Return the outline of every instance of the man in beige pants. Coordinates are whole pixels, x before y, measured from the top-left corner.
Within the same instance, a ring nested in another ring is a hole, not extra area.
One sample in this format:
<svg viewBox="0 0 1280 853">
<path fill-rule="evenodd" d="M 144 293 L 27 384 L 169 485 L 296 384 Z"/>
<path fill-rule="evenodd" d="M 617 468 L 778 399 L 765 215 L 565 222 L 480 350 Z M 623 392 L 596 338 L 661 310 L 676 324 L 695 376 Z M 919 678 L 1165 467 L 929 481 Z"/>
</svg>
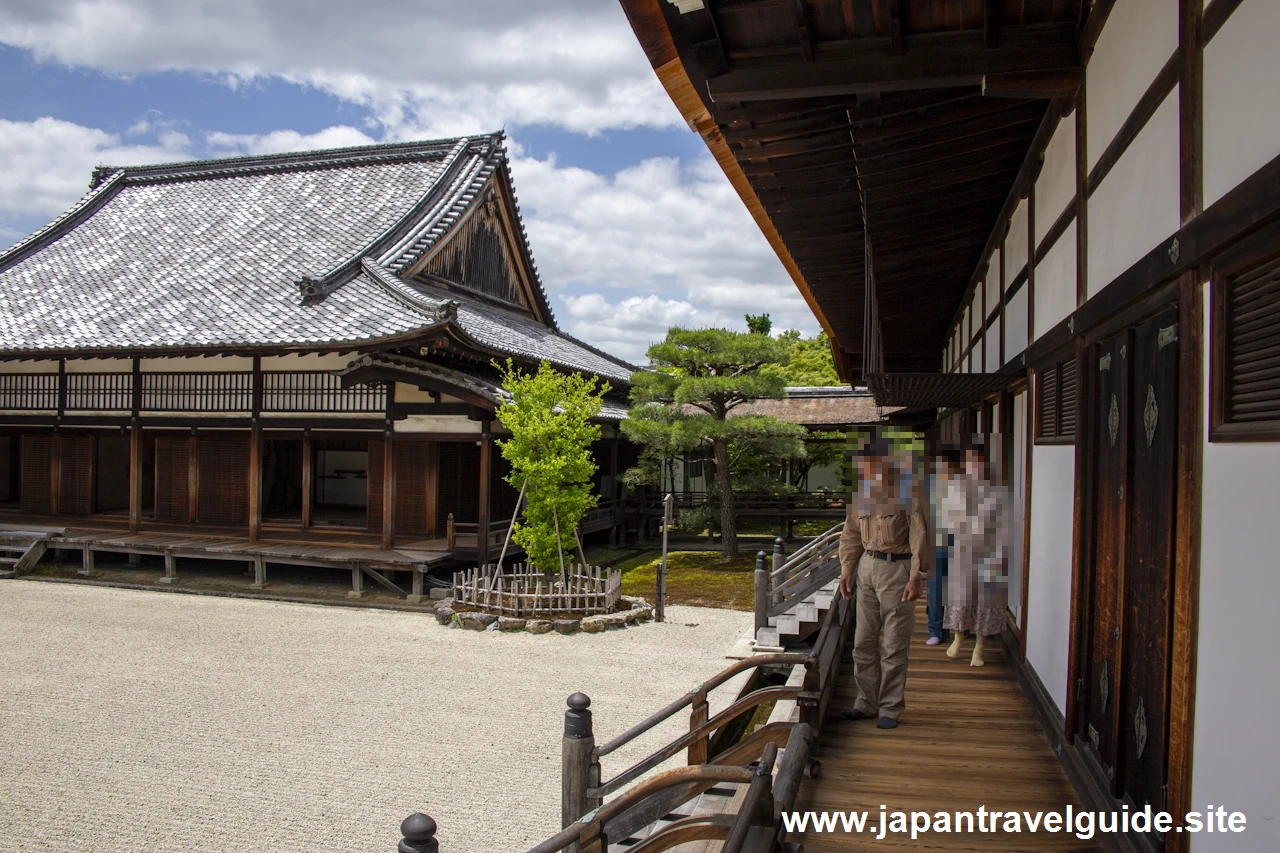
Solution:
<svg viewBox="0 0 1280 853">
<path fill-rule="evenodd" d="M 855 571 L 857 575 L 856 624 L 854 649 L 855 677 L 859 694 L 854 707 L 841 713 L 843 718 L 854 720 L 877 717 L 877 728 L 894 729 L 903 710 L 909 648 L 915 624 L 916 600 L 920 597 L 927 567 L 928 525 L 922 509 L 910 497 L 904 502 L 898 495 L 898 480 L 886 443 L 874 441 L 860 452 L 862 478 L 870 484 L 870 502 L 850 507 L 839 547 L 841 567 L 840 593 L 847 599 L 853 596 Z M 881 631 L 883 635 L 883 656 L 881 652 Z"/>
</svg>

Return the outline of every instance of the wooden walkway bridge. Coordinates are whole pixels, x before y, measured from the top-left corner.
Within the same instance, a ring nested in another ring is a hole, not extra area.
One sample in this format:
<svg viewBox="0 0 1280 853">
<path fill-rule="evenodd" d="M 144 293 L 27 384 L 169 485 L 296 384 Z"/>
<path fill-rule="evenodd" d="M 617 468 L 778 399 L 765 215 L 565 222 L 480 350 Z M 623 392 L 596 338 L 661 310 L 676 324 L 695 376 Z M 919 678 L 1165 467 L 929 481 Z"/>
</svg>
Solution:
<svg viewBox="0 0 1280 853">
<path fill-rule="evenodd" d="M 984 805 L 989 810 L 1062 811 L 1069 803 L 1076 811 L 1082 807 L 1018 683 L 1003 643 L 990 640 L 984 650 L 986 665 L 980 669 L 969 666 L 970 639 L 955 660 L 945 657 L 946 644 L 929 647 L 924 607 L 920 606 L 911 651 L 905 711 L 898 729 L 879 731 L 871 721 L 852 722 L 828 717 L 819 753 L 823 768 L 820 777 L 803 781 L 795 806 L 796 811 L 868 811 L 868 824 L 878 824 L 881 805 L 893 810 L 972 812 Z M 816 833 L 793 834 L 790 840 L 803 843 L 806 853 L 862 853 L 866 851 L 948 851 L 952 853 L 999 851 L 1070 851 L 1092 853 L 1105 849 L 1096 836 L 1086 842 L 1069 833 L 1028 832 L 1023 825 L 1021 833 L 923 833 L 915 840 L 900 834 L 874 840 L 874 834 Z M 842 669 L 832 706 L 833 711 L 853 706 L 857 694 L 851 666 Z"/>
</svg>

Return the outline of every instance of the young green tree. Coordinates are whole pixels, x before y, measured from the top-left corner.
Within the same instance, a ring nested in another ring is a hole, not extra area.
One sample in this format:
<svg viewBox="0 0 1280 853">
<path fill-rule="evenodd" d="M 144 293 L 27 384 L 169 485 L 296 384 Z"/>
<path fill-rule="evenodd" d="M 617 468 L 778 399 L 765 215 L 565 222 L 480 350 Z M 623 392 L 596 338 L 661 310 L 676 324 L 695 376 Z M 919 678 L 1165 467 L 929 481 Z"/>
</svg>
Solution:
<svg viewBox="0 0 1280 853">
<path fill-rule="evenodd" d="M 591 421 L 600 413 L 603 396 L 611 387 L 595 378 L 557 372 L 544 360 L 533 375 L 506 362 L 502 384 L 511 397 L 497 411 L 497 418 L 513 435 L 495 442 L 513 469 L 506 479 L 513 488 L 525 490 L 525 521 L 515 525 L 512 539 L 526 550 L 530 563 L 548 574 L 559 569 L 563 557 L 573 551 L 573 532 L 585 512 L 596 505 L 599 496 L 592 494 L 590 481 L 597 468 L 589 448 L 600 436 L 600 427 Z"/>
<path fill-rule="evenodd" d="M 780 377 L 763 373 L 762 366 L 787 363 L 787 345 L 764 334 L 741 333 L 718 329 L 693 330 L 670 328 L 664 341 L 650 347 L 647 354 L 654 369 L 633 374 L 632 407 L 621 428 L 629 438 L 662 453 L 709 447 L 714 461 L 717 494 L 719 498 L 723 556 L 732 557 L 738 553 L 732 483 L 735 466 L 749 452 L 768 453 L 779 459 L 803 457 L 803 427 L 763 416 L 728 417 L 733 410 L 752 400 L 783 397 L 785 383 Z"/>
<path fill-rule="evenodd" d="M 769 313 L 765 313 L 760 315 L 745 315 L 748 332 L 752 334 L 767 335 L 771 335 L 772 323 Z"/>
</svg>

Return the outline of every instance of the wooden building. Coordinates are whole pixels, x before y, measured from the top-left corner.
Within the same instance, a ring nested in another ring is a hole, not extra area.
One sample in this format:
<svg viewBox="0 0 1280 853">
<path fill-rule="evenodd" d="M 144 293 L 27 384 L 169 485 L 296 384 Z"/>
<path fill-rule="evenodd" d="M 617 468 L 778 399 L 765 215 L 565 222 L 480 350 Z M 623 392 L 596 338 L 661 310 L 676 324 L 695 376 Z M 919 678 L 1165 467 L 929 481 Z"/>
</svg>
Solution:
<svg viewBox="0 0 1280 853">
<path fill-rule="evenodd" d="M 94 549 L 157 554 L 182 533 L 182 554 L 199 552 L 200 536 L 210 536 L 209 553 L 230 541 L 251 558 L 331 565 L 371 556 L 350 547 L 377 547 L 383 566 L 421 565 L 448 556 L 483 560 L 504 531 L 517 502 L 492 441 L 501 433 L 493 414 L 504 394 L 492 363 L 510 358 L 528 368 L 548 359 L 557 369 L 597 375 L 615 388 L 601 415 L 601 505 L 587 521 L 590 530 L 617 524 L 618 431 L 632 367 L 559 331 L 538 277 L 516 203 L 501 133 L 448 140 L 94 171 L 90 192 L 66 214 L 0 255 L 0 521 L 11 527 L 55 526 L 79 532 L 88 562 Z M 295 546 L 270 552 L 266 545 L 283 540 Z"/>
<path fill-rule="evenodd" d="M 1280 2 L 1256 0 L 621 0 L 634 30 L 667 92 L 717 160 L 834 342 L 842 376 L 869 384 L 879 403 L 914 409 L 952 436 L 977 431 L 1006 435 L 1008 471 L 1022 510 L 1016 565 L 1023 582 L 1008 619 L 1019 679 L 1082 802 L 1094 808 L 1164 809 L 1176 816 L 1213 803 L 1248 815 L 1248 834 L 1132 833 L 1102 839 L 1112 850 L 1280 850 L 1280 742 L 1271 719 L 1280 700 L 1271 629 L 1280 589 L 1272 542 L 1280 464 L 1280 54 Z"/>
</svg>

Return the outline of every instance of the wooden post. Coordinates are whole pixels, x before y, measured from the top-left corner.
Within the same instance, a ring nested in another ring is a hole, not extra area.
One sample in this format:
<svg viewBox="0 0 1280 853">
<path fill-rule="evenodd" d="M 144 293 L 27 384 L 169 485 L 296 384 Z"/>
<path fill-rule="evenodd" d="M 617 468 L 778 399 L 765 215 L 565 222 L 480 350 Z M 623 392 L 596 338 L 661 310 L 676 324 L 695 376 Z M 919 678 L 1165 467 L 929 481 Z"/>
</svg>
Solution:
<svg viewBox="0 0 1280 853">
<path fill-rule="evenodd" d="M 699 692 L 693 702 L 691 711 L 689 728 L 691 732 L 703 725 L 709 720 L 709 706 L 705 692 Z M 695 740 L 690 745 L 687 752 L 687 762 L 688 766 L 702 765 L 707 763 L 708 755 L 709 731 Z"/>
<path fill-rule="evenodd" d="M 346 594 L 350 598 L 364 598 L 367 593 L 364 586 L 364 575 L 361 567 L 359 563 L 352 564 L 352 589 Z"/>
<path fill-rule="evenodd" d="M 92 577 L 96 574 L 94 562 L 94 555 L 89 544 L 86 543 L 82 545 L 82 554 L 83 564 L 81 569 L 77 573 L 82 576 L 88 577 Z"/>
<path fill-rule="evenodd" d="M 618 469 L 619 465 L 618 452 L 618 440 L 616 434 L 610 446 L 610 475 L 611 489 L 610 498 L 613 502 L 611 527 L 609 543 L 611 547 L 618 545 L 618 530 L 621 519 L 621 492 L 618 480 Z"/>
<path fill-rule="evenodd" d="M 757 554 L 754 576 L 754 607 L 755 611 L 754 624 L 754 632 L 757 636 L 761 629 L 768 626 L 769 571 L 766 567 L 766 553 L 760 550 Z"/>
<path fill-rule="evenodd" d="M 446 521 L 446 546 L 449 551 L 453 551 L 455 547 L 455 532 L 454 515 L 452 512 L 448 514 Z"/>
<path fill-rule="evenodd" d="M 439 482 L 439 452 L 440 446 L 438 442 L 430 442 L 428 446 L 428 464 L 425 507 L 425 528 L 427 536 L 433 538 L 437 535 L 437 526 Z"/>
<path fill-rule="evenodd" d="M 129 500 L 129 533 L 134 534 L 139 532 L 141 520 L 143 496 L 142 492 L 143 474 L 142 470 L 143 466 L 142 430 L 138 420 L 135 416 L 132 422 L 130 434 Z"/>
<path fill-rule="evenodd" d="M 657 577 L 655 621 L 660 622 L 665 622 L 666 581 L 669 528 L 672 522 L 674 510 L 674 495 L 669 493 L 664 497 L 663 509 L 662 554 Z"/>
<path fill-rule="evenodd" d="M 188 523 L 195 526 L 198 516 L 198 483 L 199 475 L 198 452 L 198 438 L 196 428 L 192 426 L 189 439 L 188 468 Z"/>
<path fill-rule="evenodd" d="M 490 494 L 492 463 L 492 446 L 491 421 L 487 418 L 482 421 L 482 430 L 480 446 L 479 477 L 479 499 L 477 537 L 477 558 L 480 565 L 487 565 L 489 558 Z"/>
<path fill-rule="evenodd" d="M 309 529 L 312 523 L 314 496 L 314 443 L 310 433 L 310 429 L 306 429 L 303 434 L 302 445 L 302 492 L 301 525 L 304 530 Z"/>
<path fill-rule="evenodd" d="M 250 430 L 250 438 L 248 484 L 248 530 L 250 542 L 256 542 L 260 539 L 262 518 L 262 458 L 263 446 L 261 425 L 255 417 Z"/>
<path fill-rule="evenodd" d="M 412 580 L 411 593 L 406 598 L 406 603 L 415 604 L 421 603 L 424 597 L 423 591 L 424 585 L 423 570 L 415 566 L 412 570 Z"/>
<path fill-rule="evenodd" d="M 175 558 L 170 548 L 166 548 L 164 552 L 164 559 L 165 575 L 158 580 L 159 583 L 172 584 L 177 580 Z"/>
<path fill-rule="evenodd" d="M 438 853 L 439 844 L 435 836 L 437 829 L 436 821 L 423 813 L 414 813 L 402 821 L 400 828 L 402 838 L 397 847 L 398 853 Z"/>
<path fill-rule="evenodd" d="M 382 518 L 382 547 L 389 550 L 394 546 L 395 494 L 396 479 L 394 461 L 394 432 L 389 425 L 384 434 L 383 449 L 383 495 Z"/>
<path fill-rule="evenodd" d="M 595 746 L 589 697 L 581 693 L 575 693 L 567 698 L 568 709 L 565 713 L 562 746 L 562 827 L 567 827 L 598 805 L 598 798 L 594 800 L 588 796 L 588 788 L 598 785 L 599 768 L 593 753 Z M 567 853 L 575 853 L 579 847 L 575 844 L 566 848 Z"/>
<path fill-rule="evenodd" d="M 266 588 L 265 571 L 265 558 L 259 555 L 254 557 L 253 561 L 254 575 L 254 582 L 250 585 L 250 589 L 259 590 Z"/>
</svg>

